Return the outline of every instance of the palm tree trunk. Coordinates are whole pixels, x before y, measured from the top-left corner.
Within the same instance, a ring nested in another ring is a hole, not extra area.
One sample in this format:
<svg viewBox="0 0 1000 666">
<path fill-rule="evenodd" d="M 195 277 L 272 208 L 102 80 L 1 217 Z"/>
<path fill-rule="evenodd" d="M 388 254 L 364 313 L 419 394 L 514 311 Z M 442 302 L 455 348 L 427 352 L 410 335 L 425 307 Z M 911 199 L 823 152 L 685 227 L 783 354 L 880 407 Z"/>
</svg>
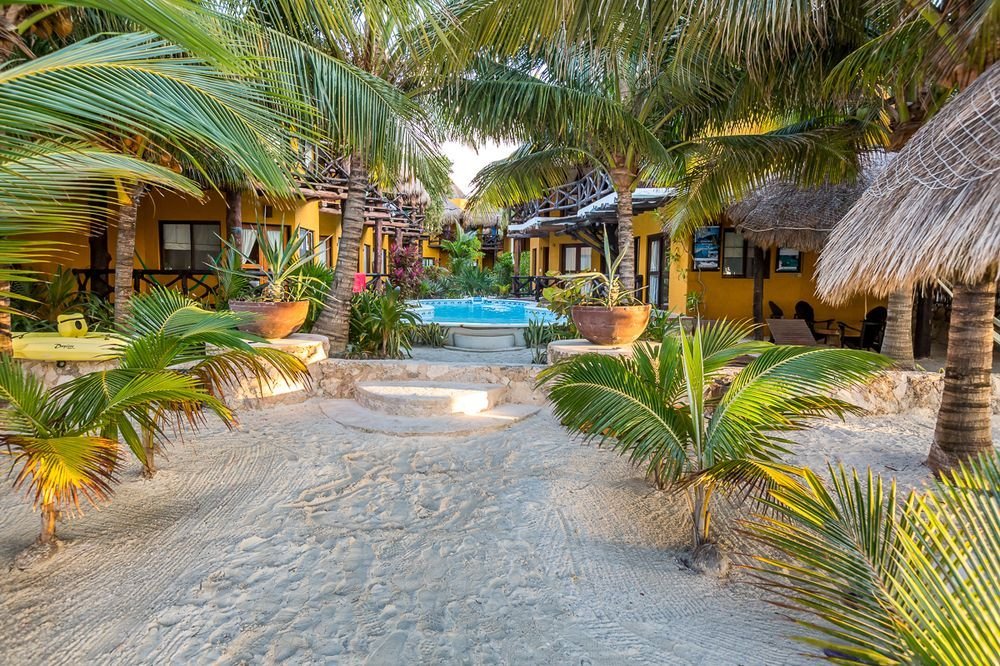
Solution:
<svg viewBox="0 0 1000 666">
<path fill-rule="evenodd" d="M 905 370 L 913 370 L 915 366 L 913 348 L 912 322 L 913 312 L 913 293 L 911 289 L 907 289 L 891 293 L 887 303 L 888 317 L 881 349 L 881 353 L 895 360 L 898 367 Z"/>
<path fill-rule="evenodd" d="M 145 428 L 142 433 L 142 446 L 145 458 L 144 465 L 142 472 L 142 476 L 147 479 L 153 478 L 157 471 L 155 463 L 155 441 L 153 431 Z"/>
<path fill-rule="evenodd" d="M 242 216 L 242 192 L 238 190 L 228 190 L 226 193 L 226 203 L 227 207 L 226 218 L 226 232 L 232 244 L 238 248 L 242 248 L 242 235 L 243 231 Z"/>
<path fill-rule="evenodd" d="M 635 288 L 635 260 L 633 246 L 633 216 L 632 189 L 635 176 L 624 169 L 613 169 L 611 175 L 618 199 L 617 206 L 617 234 L 618 256 L 622 258 L 618 268 L 619 278 L 624 289 L 629 292 Z"/>
<path fill-rule="evenodd" d="M 56 520 L 59 514 L 53 502 L 42 503 L 41 510 L 41 530 L 38 538 L 38 542 L 44 544 L 50 543 L 56 539 L 55 530 Z"/>
<path fill-rule="evenodd" d="M 115 261 L 114 313 L 116 326 L 122 328 L 129 311 L 129 303 L 134 291 L 133 280 L 136 228 L 139 203 L 146 190 L 146 185 L 138 185 L 127 195 L 128 199 L 120 205 L 118 213 Z"/>
<path fill-rule="evenodd" d="M 758 246 L 753 246 L 754 258 L 753 287 L 752 307 L 754 323 L 759 327 L 754 330 L 754 339 L 759 340 L 763 340 L 764 311 L 763 310 L 765 263 L 766 257 L 764 249 Z"/>
<path fill-rule="evenodd" d="M 700 484 L 688 489 L 688 497 L 692 513 L 693 531 L 693 545 L 695 549 L 703 545 L 712 543 L 711 534 L 711 488 Z"/>
<path fill-rule="evenodd" d="M 0 296 L 0 355 L 12 356 L 13 352 L 11 335 L 12 329 L 11 315 L 7 309 L 10 308 L 11 302 L 10 298 L 5 296 Z M 9 293 L 12 287 L 11 283 L 7 281 L 0 281 L 0 293 Z"/>
<path fill-rule="evenodd" d="M 351 156 L 347 194 L 342 206 L 342 233 L 339 240 L 334 282 L 327 296 L 322 310 L 312 330 L 329 338 L 331 353 L 344 353 L 347 349 L 348 343 L 350 306 L 355 278 L 362 248 L 361 241 L 364 229 L 364 207 L 368 183 L 367 168 L 361 156 Z"/>
<path fill-rule="evenodd" d="M 954 290 L 942 402 L 938 413 L 934 441 L 929 454 L 928 463 L 936 475 L 950 469 L 963 460 L 992 450 L 991 419 L 993 339 L 996 293 L 996 276 L 992 275 L 978 284 L 956 284 Z"/>
</svg>

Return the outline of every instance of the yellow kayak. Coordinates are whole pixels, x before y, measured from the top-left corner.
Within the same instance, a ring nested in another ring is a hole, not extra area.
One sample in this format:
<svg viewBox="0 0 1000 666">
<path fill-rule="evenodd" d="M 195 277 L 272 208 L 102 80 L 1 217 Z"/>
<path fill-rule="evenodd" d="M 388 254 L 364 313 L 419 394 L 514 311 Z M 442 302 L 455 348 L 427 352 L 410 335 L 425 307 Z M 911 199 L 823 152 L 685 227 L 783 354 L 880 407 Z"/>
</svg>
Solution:
<svg viewBox="0 0 1000 666">
<path fill-rule="evenodd" d="M 90 333 L 82 337 L 65 337 L 57 333 L 13 333 L 12 338 L 14 357 L 22 359 L 48 361 L 102 361 L 117 357 L 121 342 L 113 336 L 97 333 Z"/>
</svg>

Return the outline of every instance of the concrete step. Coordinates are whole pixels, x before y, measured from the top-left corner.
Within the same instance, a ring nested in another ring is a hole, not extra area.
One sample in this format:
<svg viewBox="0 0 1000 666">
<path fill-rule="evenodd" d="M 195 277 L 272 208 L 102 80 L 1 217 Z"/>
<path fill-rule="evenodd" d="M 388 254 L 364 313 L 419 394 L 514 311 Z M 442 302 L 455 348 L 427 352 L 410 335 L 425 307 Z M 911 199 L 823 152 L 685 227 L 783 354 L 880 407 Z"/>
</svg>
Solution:
<svg viewBox="0 0 1000 666">
<path fill-rule="evenodd" d="M 360 405 L 370 410 L 392 416 L 425 417 L 446 416 L 456 414 L 477 414 L 492 409 L 506 400 L 508 389 L 503 385 L 422 381 L 380 381 L 376 382 L 359 382 L 355 387 L 355 398 Z"/>
<path fill-rule="evenodd" d="M 344 427 L 365 433 L 403 437 L 448 435 L 453 436 L 468 436 L 505 429 L 537 413 L 541 406 L 509 404 L 472 414 L 451 414 L 442 416 L 420 417 L 390 415 L 369 409 L 352 400 L 325 400 L 320 408 L 328 418 Z"/>
</svg>

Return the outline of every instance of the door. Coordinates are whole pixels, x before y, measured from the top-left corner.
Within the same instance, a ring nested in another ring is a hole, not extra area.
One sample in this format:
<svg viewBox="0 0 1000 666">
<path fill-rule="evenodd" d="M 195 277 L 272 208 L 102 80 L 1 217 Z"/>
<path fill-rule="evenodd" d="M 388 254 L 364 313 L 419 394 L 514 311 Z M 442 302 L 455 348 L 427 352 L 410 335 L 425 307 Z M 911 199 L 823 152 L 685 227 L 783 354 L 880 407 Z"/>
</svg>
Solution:
<svg viewBox="0 0 1000 666">
<path fill-rule="evenodd" d="M 651 236 L 649 240 L 647 268 L 648 302 L 656 307 L 661 308 L 667 305 L 669 276 L 669 268 L 667 264 L 667 254 L 668 242 L 662 234 Z"/>
</svg>

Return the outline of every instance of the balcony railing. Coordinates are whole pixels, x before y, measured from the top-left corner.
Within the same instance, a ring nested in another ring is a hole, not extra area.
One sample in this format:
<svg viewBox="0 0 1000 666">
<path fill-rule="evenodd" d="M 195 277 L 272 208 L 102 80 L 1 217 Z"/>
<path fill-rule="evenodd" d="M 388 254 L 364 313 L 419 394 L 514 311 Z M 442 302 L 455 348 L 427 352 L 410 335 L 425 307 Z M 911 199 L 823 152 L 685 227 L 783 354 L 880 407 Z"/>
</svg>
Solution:
<svg viewBox="0 0 1000 666">
<path fill-rule="evenodd" d="M 534 217 L 545 217 L 555 213 L 565 216 L 574 215 L 580 209 L 614 192 L 613 184 L 605 173 L 594 169 L 574 181 L 549 190 L 542 198 L 521 206 L 514 211 L 513 222 L 523 222 Z"/>
<path fill-rule="evenodd" d="M 182 293 L 197 300 L 212 301 L 216 293 L 218 282 L 215 274 L 211 271 L 199 270 L 170 270 L 134 269 L 133 274 L 133 290 L 138 291 L 158 287 L 178 290 Z M 78 291 L 83 292 L 92 292 L 107 296 L 114 288 L 114 269 L 72 269 L 76 278 Z"/>
</svg>

